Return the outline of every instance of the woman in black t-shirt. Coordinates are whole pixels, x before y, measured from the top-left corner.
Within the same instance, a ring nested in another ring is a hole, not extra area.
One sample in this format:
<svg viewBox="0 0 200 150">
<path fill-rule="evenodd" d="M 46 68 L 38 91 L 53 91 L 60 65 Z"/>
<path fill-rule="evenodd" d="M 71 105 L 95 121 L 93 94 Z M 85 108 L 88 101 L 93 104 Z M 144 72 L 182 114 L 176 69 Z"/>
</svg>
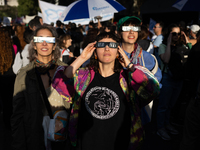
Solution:
<svg viewBox="0 0 200 150">
<path fill-rule="evenodd" d="M 79 150 L 101 150 L 136 149 L 140 146 L 143 139 L 143 132 L 140 115 L 140 109 L 157 96 L 159 92 L 159 84 L 153 75 L 146 68 L 139 65 L 133 65 L 119 45 L 119 38 L 113 33 L 108 33 L 104 32 L 99 34 L 96 39 L 96 42 L 89 44 L 83 51 L 79 57 L 68 67 L 60 67 L 58 68 L 54 77 L 52 85 L 65 100 L 73 103 L 69 123 L 69 137 L 73 147 Z M 89 57 L 91 62 L 84 68 L 79 68 Z"/>
</svg>

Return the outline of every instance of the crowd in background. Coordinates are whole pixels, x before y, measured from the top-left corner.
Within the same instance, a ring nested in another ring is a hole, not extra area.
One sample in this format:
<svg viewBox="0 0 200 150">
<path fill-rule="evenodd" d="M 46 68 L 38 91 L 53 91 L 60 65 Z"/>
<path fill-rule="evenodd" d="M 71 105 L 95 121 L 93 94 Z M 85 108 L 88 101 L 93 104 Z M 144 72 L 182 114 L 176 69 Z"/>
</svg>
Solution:
<svg viewBox="0 0 200 150">
<path fill-rule="evenodd" d="M 154 69 L 148 68 L 148 65 L 150 58 L 149 54 L 153 55 L 157 62 L 160 73 L 154 73 L 155 76 L 160 83 L 160 93 L 158 97 L 154 99 L 154 105 L 152 109 L 155 109 L 155 113 L 149 119 L 154 118 L 154 124 L 156 129 L 156 133 L 164 140 L 172 140 L 171 134 L 179 134 L 176 128 L 177 124 L 184 126 L 183 137 L 180 148 L 182 150 L 195 146 L 195 142 L 198 141 L 199 125 L 200 120 L 197 115 L 200 111 L 198 109 L 200 104 L 199 101 L 199 92 L 198 84 L 200 75 L 198 70 L 199 66 L 200 36 L 200 27 L 196 24 L 188 24 L 183 21 L 179 22 L 167 23 L 158 20 L 152 30 L 150 32 L 148 25 L 140 23 L 141 31 L 138 31 L 138 37 L 131 33 L 136 39 L 136 41 L 148 55 L 144 54 L 145 67 L 151 71 Z M 128 53 L 125 38 L 123 38 L 123 30 L 119 30 L 118 24 L 110 21 L 94 23 L 90 21 L 89 25 L 77 25 L 74 23 L 65 24 L 58 20 L 56 21 L 56 25 L 50 24 L 50 25 L 43 23 L 41 17 L 37 16 L 29 22 L 27 26 L 16 24 L 11 25 L 13 26 L 0 27 L 0 101 L 0 111 L 3 112 L 3 117 L 4 127 L 11 132 L 11 122 L 10 122 L 13 110 L 13 96 L 15 79 L 21 68 L 26 67 L 32 61 L 31 56 L 35 55 L 34 51 L 29 51 L 36 29 L 42 26 L 47 26 L 57 32 L 57 45 L 60 51 L 59 60 L 69 65 L 81 55 L 82 51 L 86 48 L 89 43 L 95 42 L 96 36 L 103 32 L 111 32 L 118 35 L 120 38 L 121 47 Z M 145 117 L 141 117 L 144 127 L 149 121 L 145 122 Z M 86 66 L 90 60 L 89 60 L 81 66 Z M 125 26 L 135 26 L 135 24 L 128 24 Z M 195 123 L 194 127 L 190 122 Z M 178 62 L 178 56 L 181 61 Z"/>
</svg>

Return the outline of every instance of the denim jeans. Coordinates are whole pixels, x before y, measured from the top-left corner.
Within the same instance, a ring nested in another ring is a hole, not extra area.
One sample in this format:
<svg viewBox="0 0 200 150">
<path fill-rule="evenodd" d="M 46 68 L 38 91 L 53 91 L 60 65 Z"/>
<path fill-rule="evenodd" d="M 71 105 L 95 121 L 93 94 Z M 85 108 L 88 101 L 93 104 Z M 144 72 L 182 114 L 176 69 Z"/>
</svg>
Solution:
<svg viewBox="0 0 200 150">
<path fill-rule="evenodd" d="M 169 124 L 170 114 L 171 110 L 175 104 L 178 98 L 181 91 L 182 86 L 183 82 L 182 80 L 178 81 L 173 79 L 166 73 L 164 73 L 162 79 L 161 84 L 162 82 L 162 86 L 159 97 L 159 101 L 157 111 L 157 129 L 160 129 L 164 127 L 164 126 Z"/>
</svg>

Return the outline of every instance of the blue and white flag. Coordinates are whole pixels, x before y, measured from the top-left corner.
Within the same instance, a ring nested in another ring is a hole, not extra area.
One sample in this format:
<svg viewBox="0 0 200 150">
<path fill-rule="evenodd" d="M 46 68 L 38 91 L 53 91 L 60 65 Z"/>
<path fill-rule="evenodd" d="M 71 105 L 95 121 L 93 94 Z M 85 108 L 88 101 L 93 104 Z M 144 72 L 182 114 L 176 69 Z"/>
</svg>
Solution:
<svg viewBox="0 0 200 150">
<path fill-rule="evenodd" d="M 153 29 L 156 24 L 156 21 L 151 18 L 150 17 L 149 27 L 149 31 L 154 34 L 155 34 Z"/>
<path fill-rule="evenodd" d="M 60 16 L 61 16 L 63 11 L 68 7 L 65 6 L 61 6 L 49 3 L 39 0 L 39 4 L 42 14 L 43 22 L 49 24 L 53 22 L 55 24 L 58 19 L 59 21 Z"/>
</svg>

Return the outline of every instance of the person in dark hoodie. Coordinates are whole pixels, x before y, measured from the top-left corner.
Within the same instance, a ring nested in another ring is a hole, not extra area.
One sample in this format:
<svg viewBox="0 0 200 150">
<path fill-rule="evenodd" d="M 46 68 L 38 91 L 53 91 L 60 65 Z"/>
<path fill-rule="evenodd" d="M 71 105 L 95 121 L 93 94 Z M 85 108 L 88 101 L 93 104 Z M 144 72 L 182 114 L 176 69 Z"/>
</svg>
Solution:
<svg viewBox="0 0 200 150">
<path fill-rule="evenodd" d="M 188 105 L 186 112 L 184 126 L 183 135 L 182 140 L 180 146 L 180 150 L 189 150 L 200 149 L 198 142 L 200 139 L 199 135 L 200 131 L 200 83 L 200 69 L 199 71 L 200 65 L 200 30 L 197 34 L 197 42 L 192 48 L 189 54 L 188 59 L 186 63 L 185 70 L 185 77 L 190 84 L 188 84 L 188 90 L 190 94 L 189 94 L 191 98 Z"/>
</svg>

